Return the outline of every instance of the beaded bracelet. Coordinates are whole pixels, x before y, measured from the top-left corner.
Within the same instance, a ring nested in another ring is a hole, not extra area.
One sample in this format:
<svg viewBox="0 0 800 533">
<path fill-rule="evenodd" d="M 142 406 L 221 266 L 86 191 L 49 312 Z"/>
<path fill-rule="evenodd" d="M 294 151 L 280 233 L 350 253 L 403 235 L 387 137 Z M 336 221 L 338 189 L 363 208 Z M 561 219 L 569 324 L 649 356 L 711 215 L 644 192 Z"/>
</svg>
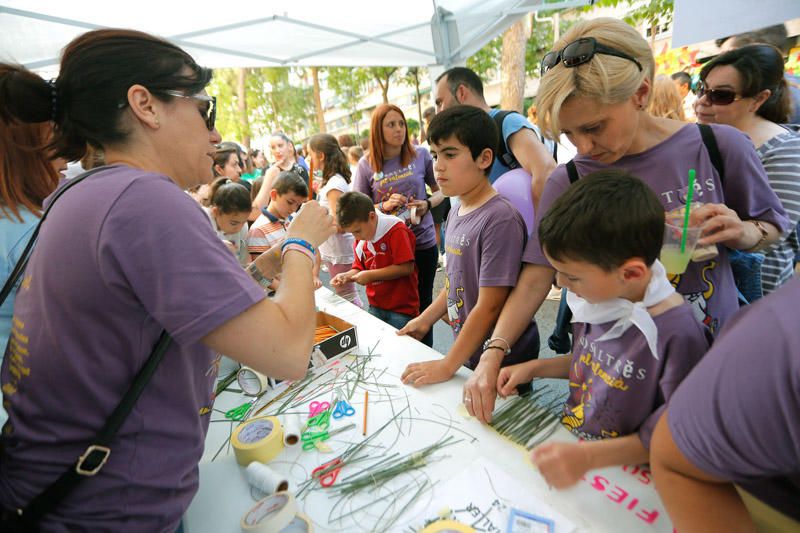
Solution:
<svg viewBox="0 0 800 533">
<path fill-rule="evenodd" d="M 315 248 L 308 242 L 302 239 L 298 238 L 286 238 L 282 246 L 282 250 L 290 245 L 298 245 L 306 249 L 310 252 L 312 256 L 315 255 Z"/>
<path fill-rule="evenodd" d="M 300 245 L 292 243 L 282 245 L 281 259 L 282 263 L 287 252 L 294 251 L 299 252 L 309 258 L 313 264 L 315 260 L 315 254 L 311 253 L 308 249 Z"/>
</svg>

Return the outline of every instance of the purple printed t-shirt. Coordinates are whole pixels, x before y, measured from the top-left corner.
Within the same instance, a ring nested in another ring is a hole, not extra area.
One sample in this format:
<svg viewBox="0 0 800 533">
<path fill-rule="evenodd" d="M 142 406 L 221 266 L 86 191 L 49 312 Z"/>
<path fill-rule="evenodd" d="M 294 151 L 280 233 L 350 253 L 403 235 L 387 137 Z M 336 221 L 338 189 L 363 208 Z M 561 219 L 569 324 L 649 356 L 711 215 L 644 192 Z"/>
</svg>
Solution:
<svg viewBox="0 0 800 533">
<path fill-rule="evenodd" d="M 723 480 L 735 482 L 762 501 L 796 520 L 800 520 L 800 415 L 800 329 L 797 325 L 800 280 L 793 279 L 773 293 L 742 310 L 726 327 L 710 351 L 675 392 L 668 406 L 668 424 L 676 445 L 691 463 L 708 474 Z"/>
<path fill-rule="evenodd" d="M 469 314 L 477 303 L 479 287 L 512 287 L 516 285 L 521 267 L 521 257 L 527 234 L 524 222 L 518 211 L 503 197 L 496 195 L 480 207 L 462 217 L 456 208 L 448 215 L 445 246 L 447 257 L 445 288 L 447 292 L 447 310 L 455 338 L 466 322 Z M 503 366 L 538 358 L 539 338 L 536 322 L 532 321 L 512 348 L 512 353 L 503 360 Z M 483 350 L 479 347 L 465 365 L 474 370 L 478 363 Z"/>
<path fill-rule="evenodd" d="M 155 373 L 112 442 L 109 461 L 98 475 L 85 480 L 43 520 L 45 530 L 174 531 L 198 487 L 198 468 L 213 401 L 213 387 L 220 359 L 199 340 L 265 297 L 263 290 L 254 283 L 213 231 L 203 210 L 168 177 L 117 165 L 89 177 L 59 198 L 44 224 L 16 299 L 13 338 L 2 366 L 2 385 L 10 419 L 3 429 L 0 463 L 0 506 L 9 509 L 23 506 L 73 464 L 116 406 L 149 355 L 163 327 L 174 339 Z"/>
<path fill-rule="evenodd" d="M 696 181 L 693 201 L 704 203 L 723 203 L 736 212 L 742 220 L 755 219 L 766 221 L 787 232 L 789 223 L 781 203 L 769 185 L 763 166 L 748 137 L 735 128 L 723 125 L 712 125 L 725 170 L 724 186 L 713 167 L 696 125 L 691 124 L 683 127 L 669 138 L 641 153 L 625 156 L 610 166 L 580 155 L 574 159 L 579 175 L 584 176 L 594 171 L 609 168 L 623 168 L 644 181 L 657 194 L 667 212 L 685 205 L 685 194 L 688 187 L 688 170 L 696 169 Z M 738 308 L 737 294 L 727 252 L 724 246 L 718 246 L 719 256 L 701 263 L 690 262 L 685 273 L 669 279 L 693 308 L 697 317 L 716 335 L 724 323 Z M 565 165 L 561 165 L 548 177 L 537 213 L 535 226 L 557 198 L 566 191 L 570 184 Z M 522 258 L 525 262 L 550 266 L 543 253 L 535 230 Z"/>
<path fill-rule="evenodd" d="M 437 187 L 433 172 L 433 165 L 430 153 L 422 147 L 416 147 L 416 157 L 407 165 L 402 167 L 400 156 L 385 160 L 382 173 L 376 173 L 370 164 L 367 156 L 362 157 L 357 167 L 351 186 L 351 190 L 361 192 L 371 197 L 376 204 L 387 199 L 395 192 L 417 200 L 423 200 L 427 198 L 426 185 Z M 410 226 L 417 240 L 415 249 L 422 250 L 434 246 L 436 242 L 435 232 L 432 215 L 428 211 L 419 224 Z"/>
<path fill-rule="evenodd" d="M 589 440 L 618 437 L 638 432 L 643 445 L 649 449 L 652 432 L 672 393 L 707 351 L 712 339 L 709 330 L 697 320 L 688 304 L 682 304 L 652 318 L 658 331 L 657 349 L 658 359 L 653 356 L 645 337 L 636 326 L 630 327 L 620 338 L 598 341 L 616 322 L 597 324 L 573 323 L 573 354 L 569 378 L 569 395 L 564 407 L 562 424 L 579 437 Z"/>
</svg>

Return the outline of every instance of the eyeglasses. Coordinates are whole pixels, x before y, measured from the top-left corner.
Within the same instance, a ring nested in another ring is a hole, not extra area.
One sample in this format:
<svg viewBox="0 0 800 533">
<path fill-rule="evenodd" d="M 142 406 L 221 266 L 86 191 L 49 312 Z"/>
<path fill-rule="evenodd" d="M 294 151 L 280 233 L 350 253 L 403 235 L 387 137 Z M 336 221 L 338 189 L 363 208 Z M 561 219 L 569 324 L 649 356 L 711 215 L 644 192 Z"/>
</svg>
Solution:
<svg viewBox="0 0 800 533">
<path fill-rule="evenodd" d="M 215 127 L 216 113 L 216 97 L 205 95 L 187 95 L 178 91 L 170 90 L 157 91 L 163 94 L 184 98 L 187 98 L 205 102 L 209 104 L 205 110 L 199 109 L 200 113 L 204 120 L 209 131 L 213 131 Z"/>
<path fill-rule="evenodd" d="M 604 54 L 622 58 L 634 62 L 637 66 L 640 72 L 644 69 L 638 60 L 628 54 L 604 45 L 597 42 L 595 38 L 589 37 L 585 37 L 572 42 L 567 45 L 560 51 L 552 51 L 546 54 L 541 61 L 540 74 L 543 75 L 548 71 L 560 63 L 570 69 L 589 62 L 596 54 Z"/>
<path fill-rule="evenodd" d="M 707 97 L 709 102 L 714 105 L 729 105 L 738 100 L 741 100 L 743 97 L 737 95 L 735 91 L 728 89 L 706 89 L 705 85 L 701 82 L 697 90 L 697 99 L 699 100 L 705 96 Z"/>
</svg>

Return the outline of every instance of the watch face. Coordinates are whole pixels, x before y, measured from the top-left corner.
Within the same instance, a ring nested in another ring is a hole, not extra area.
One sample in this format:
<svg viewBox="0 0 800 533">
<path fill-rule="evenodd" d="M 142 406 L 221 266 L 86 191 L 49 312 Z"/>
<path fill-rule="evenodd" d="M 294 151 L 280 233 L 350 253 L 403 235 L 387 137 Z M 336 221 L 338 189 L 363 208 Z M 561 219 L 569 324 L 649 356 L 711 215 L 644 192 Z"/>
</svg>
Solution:
<svg viewBox="0 0 800 533">
<path fill-rule="evenodd" d="M 250 369 L 242 368 L 237 375 L 237 380 L 241 389 L 245 394 L 252 395 L 256 395 L 261 393 L 263 386 L 260 377 Z"/>
</svg>

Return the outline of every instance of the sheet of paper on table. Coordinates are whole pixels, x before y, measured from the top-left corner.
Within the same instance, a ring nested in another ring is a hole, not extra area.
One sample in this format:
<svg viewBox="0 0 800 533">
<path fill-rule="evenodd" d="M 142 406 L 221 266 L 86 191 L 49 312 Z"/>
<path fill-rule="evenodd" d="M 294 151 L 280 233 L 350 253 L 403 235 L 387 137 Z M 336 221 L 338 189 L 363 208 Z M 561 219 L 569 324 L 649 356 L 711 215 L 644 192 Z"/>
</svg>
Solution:
<svg viewBox="0 0 800 533">
<path fill-rule="evenodd" d="M 574 524 L 547 504 L 536 499 L 527 488 L 521 485 L 496 465 L 482 457 L 474 462 L 459 475 L 436 487 L 436 497 L 431 501 L 417 505 L 400 519 L 408 521 L 408 527 L 396 527 L 392 531 L 420 530 L 428 523 L 439 518 L 452 519 L 469 526 L 479 531 L 504 533 L 509 530 L 508 525 L 512 509 L 516 509 L 526 514 L 533 515 L 552 522 L 552 533 L 569 533 L 575 530 Z M 518 528 L 514 533 L 522 531 L 532 531 L 532 529 L 522 530 Z M 549 531 L 547 527 L 541 531 Z"/>
</svg>

